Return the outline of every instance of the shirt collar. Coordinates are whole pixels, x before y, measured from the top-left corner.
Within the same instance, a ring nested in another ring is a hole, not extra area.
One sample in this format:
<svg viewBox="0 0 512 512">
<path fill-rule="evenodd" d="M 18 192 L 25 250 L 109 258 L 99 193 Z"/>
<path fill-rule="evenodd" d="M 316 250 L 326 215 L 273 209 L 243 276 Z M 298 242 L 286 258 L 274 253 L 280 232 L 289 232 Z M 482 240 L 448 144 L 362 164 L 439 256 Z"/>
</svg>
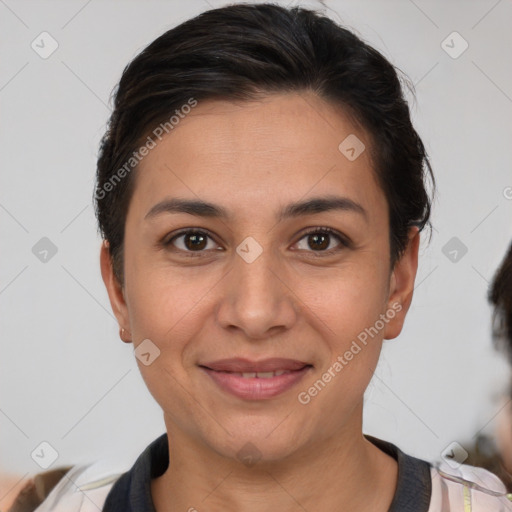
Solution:
<svg viewBox="0 0 512 512">
<path fill-rule="evenodd" d="M 167 469 L 169 462 L 169 453 L 167 433 L 164 433 L 150 444 L 138 458 L 130 470 L 122 475 L 114 484 L 107 497 L 103 510 L 105 512 L 156 512 L 151 495 L 151 480 L 163 474 Z M 397 486 L 394 497 L 388 512 L 427 512 L 429 507 L 432 492 L 431 465 L 425 461 L 406 454 L 393 444 L 364 433 L 364 437 L 380 449 L 398 461 L 398 475 Z"/>
</svg>

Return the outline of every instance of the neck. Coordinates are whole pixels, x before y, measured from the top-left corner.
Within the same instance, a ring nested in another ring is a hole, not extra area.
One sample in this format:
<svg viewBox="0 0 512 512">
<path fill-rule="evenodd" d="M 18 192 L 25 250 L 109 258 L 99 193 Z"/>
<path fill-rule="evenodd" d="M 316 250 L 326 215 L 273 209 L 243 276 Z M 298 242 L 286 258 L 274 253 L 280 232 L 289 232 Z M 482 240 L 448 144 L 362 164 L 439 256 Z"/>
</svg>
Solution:
<svg viewBox="0 0 512 512">
<path fill-rule="evenodd" d="M 301 510 L 342 510 L 346 512 L 387 512 L 395 492 L 397 480 L 397 462 L 363 437 L 360 423 L 357 429 L 342 429 L 333 436 L 303 450 L 299 450 L 285 459 L 277 461 L 260 461 L 252 466 L 245 466 L 236 460 L 226 458 L 211 450 L 206 450 L 181 432 L 167 424 L 170 459 L 169 467 L 163 475 L 151 481 L 153 499 L 157 512 L 198 511 L 207 510 L 211 512 L 230 511 L 263 512 L 271 508 L 286 512 Z"/>
</svg>

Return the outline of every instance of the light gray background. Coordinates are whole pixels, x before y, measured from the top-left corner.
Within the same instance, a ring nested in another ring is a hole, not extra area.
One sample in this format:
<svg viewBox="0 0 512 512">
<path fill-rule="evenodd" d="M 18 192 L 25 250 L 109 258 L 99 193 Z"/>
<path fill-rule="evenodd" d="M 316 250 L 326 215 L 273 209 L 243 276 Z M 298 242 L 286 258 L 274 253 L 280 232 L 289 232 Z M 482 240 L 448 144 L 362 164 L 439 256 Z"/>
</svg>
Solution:
<svg viewBox="0 0 512 512">
<path fill-rule="evenodd" d="M 0 138 L 1 160 L 0 214 L 1 225 L 0 306 L 2 324 L 0 370 L 0 469 L 24 474 L 41 471 L 29 455 L 43 441 L 49 442 L 60 455 L 54 465 L 87 461 L 111 455 L 130 465 L 145 446 L 165 430 L 161 412 L 142 381 L 130 346 L 121 342 L 100 275 L 98 238 L 91 200 L 97 148 L 109 114 L 109 95 L 126 64 L 145 46 L 164 31 L 202 11 L 226 3 L 219 1 L 44 1 L 0 0 Z M 376 375 L 366 393 L 365 432 L 392 441 L 411 454 L 430 460 L 435 460 L 452 440 L 467 446 L 477 431 L 493 431 L 499 407 L 496 395 L 506 387 L 508 366 L 493 350 L 490 339 L 490 309 L 486 301 L 487 286 L 512 237 L 512 188 L 511 153 L 512 117 L 512 71 L 510 66 L 512 7 L 511 0 L 459 1 L 374 1 L 327 1 L 329 16 L 342 21 L 385 54 L 416 83 L 417 101 L 411 104 L 414 121 L 428 149 L 438 184 L 438 196 L 434 206 L 432 241 L 422 245 L 416 293 L 404 331 L 398 339 L 386 342 Z M 48 59 L 42 59 L 30 46 L 42 31 L 48 31 L 60 46 Z M 469 48 L 455 60 L 440 45 L 455 30 L 469 43 Z M 40 238 L 47 237 L 59 248 L 55 256 L 43 264 L 31 251 Z M 441 250 L 452 237 L 458 237 L 468 248 L 467 254 L 454 264 Z"/>
</svg>

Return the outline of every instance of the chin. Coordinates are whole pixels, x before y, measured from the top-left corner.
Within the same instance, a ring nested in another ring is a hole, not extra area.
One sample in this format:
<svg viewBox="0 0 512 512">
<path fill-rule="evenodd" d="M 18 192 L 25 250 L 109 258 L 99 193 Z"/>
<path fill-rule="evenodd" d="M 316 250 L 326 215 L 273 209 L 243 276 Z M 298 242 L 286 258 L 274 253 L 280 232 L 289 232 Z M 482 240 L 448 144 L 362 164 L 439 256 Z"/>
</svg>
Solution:
<svg viewBox="0 0 512 512">
<path fill-rule="evenodd" d="M 281 415 L 277 418 L 273 417 L 258 420 L 253 417 L 245 418 L 237 424 L 232 421 L 227 429 L 232 435 L 222 431 L 222 439 L 210 440 L 205 441 L 211 448 L 224 457 L 238 460 L 247 466 L 251 466 L 259 462 L 277 462 L 292 456 L 306 441 L 304 437 L 304 430 L 298 427 L 290 429 L 290 425 L 284 425 L 286 415 Z"/>
</svg>

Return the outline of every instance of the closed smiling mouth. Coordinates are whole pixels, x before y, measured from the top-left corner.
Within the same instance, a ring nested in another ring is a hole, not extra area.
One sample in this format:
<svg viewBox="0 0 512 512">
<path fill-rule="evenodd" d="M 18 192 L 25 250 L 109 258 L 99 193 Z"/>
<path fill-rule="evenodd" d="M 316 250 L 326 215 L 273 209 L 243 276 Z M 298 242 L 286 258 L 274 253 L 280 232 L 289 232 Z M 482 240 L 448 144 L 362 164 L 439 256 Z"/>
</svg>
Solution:
<svg viewBox="0 0 512 512">
<path fill-rule="evenodd" d="M 285 373 L 290 373 L 292 370 L 279 370 L 271 372 L 240 372 L 222 371 L 222 373 L 227 373 L 240 376 L 246 378 L 269 378 L 281 375 Z M 218 370 L 213 370 L 216 371 Z"/>
<path fill-rule="evenodd" d="M 275 358 L 256 361 L 240 358 L 232 358 L 203 363 L 198 365 L 214 382 L 222 390 L 243 399 L 264 399 L 271 398 L 280 394 L 297 384 L 314 365 L 303 361 L 283 358 Z"/>
</svg>

